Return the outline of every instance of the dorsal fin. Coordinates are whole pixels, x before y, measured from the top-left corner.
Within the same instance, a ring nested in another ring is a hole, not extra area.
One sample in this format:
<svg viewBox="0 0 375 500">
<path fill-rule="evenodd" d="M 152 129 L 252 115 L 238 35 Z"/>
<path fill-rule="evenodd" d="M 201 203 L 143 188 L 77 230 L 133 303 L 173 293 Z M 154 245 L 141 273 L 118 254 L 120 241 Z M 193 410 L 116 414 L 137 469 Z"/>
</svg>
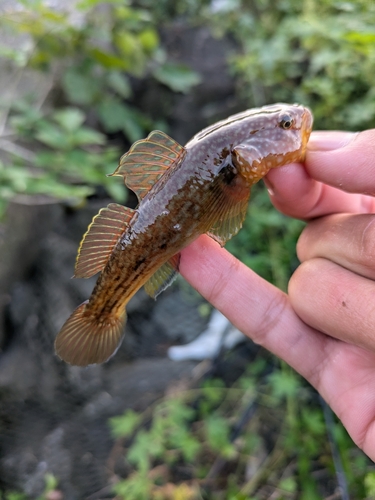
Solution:
<svg viewBox="0 0 375 500">
<path fill-rule="evenodd" d="M 145 284 L 145 290 L 149 296 L 155 299 L 162 292 L 169 286 L 171 285 L 176 278 L 178 274 L 179 270 L 180 254 L 176 254 L 159 268 L 151 277 Z"/>
<path fill-rule="evenodd" d="M 157 130 L 150 133 L 147 138 L 138 141 L 134 143 L 128 152 L 121 157 L 118 167 L 112 175 L 119 176 L 123 176 L 126 186 L 137 194 L 139 201 L 143 198 L 160 177 L 171 167 L 180 164 L 186 154 L 186 149 L 162 131 Z"/>
<path fill-rule="evenodd" d="M 129 208 L 111 202 L 106 208 L 102 208 L 94 218 L 83 238 L 79 248 L 76 262 L 74 278 L 88 278 L 99 272 L 104 268 L 111 253 L 118 240 L 125 231 L 135 211 Z"/>
</svg>

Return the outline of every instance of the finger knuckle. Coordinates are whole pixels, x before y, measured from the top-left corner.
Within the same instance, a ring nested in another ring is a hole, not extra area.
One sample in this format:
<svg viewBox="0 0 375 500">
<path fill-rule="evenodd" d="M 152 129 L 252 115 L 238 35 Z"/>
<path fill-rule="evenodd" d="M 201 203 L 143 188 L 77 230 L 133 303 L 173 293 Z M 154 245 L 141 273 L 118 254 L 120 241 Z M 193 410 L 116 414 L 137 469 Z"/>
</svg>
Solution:
<svg viewBox="0 0 375 500">
<path fill-rule="evenodd" d="M 375 268 L 375 217 L 372 216 L 361 233 L 360 236 L 360 258 L 362 263 L 372 268 Z"/>
</svg>

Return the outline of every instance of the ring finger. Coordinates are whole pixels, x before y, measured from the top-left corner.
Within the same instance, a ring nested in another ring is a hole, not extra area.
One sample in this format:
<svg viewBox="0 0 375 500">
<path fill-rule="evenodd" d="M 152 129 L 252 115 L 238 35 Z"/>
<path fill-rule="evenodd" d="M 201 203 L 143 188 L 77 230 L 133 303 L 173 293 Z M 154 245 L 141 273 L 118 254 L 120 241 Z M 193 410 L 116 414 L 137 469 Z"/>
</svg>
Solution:
<svg viewBox="0 0 375 500">
<path fill-rule="evenodd" d="M 302 234 L 298 246 L 298 254 L 302 263 L 291 279 L 289 287 L 289 295 L 293 306 L 298 315 L 309 325 L 331 336 L 375 351 L 375 215 L 334 215 L 317 220 L 309 224 Z"/>
</svg>

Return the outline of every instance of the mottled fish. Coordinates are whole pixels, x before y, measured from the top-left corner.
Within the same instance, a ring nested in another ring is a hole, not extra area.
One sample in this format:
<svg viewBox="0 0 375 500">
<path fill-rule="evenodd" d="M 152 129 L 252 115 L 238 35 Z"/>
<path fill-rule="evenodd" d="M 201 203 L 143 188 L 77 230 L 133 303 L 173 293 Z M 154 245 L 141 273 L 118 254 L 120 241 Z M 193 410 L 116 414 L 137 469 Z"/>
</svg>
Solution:
<svg viewBox="0 0 375 500">
<path fill-rule="evenodd" d="M 270 169 L 303 159 L 312 124 L 312 115 L 308 109 L 299 105 L 276 104 L 236 114 L 201 131 L 183 147 L 163 132 L 153 130 L 146 139 L 137 141 L 121 159 L 118 167 L 112 175 L 123 176 L 126 186 L 135 192 L 140 202 L 136 210 L 113 203 L 100 210 L 91 223 L 79 247 L 74 277 L 87 278 L 101 272 L 90 298 L 78 307 L 64 324 L 55 341 L 56 354 L 70 364 L 82 366 L 106 361 L 115 353 L 121 342 L 126 318 L 125 306 L 136 292 L 144 285 L 148 294 L 155 297 L 171 283 L 178 273 L 179 251 L 205 232 L 222 245 L 240 230 L 246 214 L 251 186 L 265 176 Z"/>
</svg>

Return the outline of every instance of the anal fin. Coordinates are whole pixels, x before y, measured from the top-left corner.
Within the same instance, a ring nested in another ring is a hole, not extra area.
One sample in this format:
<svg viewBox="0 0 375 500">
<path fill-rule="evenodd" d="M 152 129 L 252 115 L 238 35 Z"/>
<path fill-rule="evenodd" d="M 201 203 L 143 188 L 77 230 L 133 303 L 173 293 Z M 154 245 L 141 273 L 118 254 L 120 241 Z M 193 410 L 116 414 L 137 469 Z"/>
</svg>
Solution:
<svg viewBox="0 0 375 500">
<path fill-rule="evenodd" d="M 145 290 L 149 296 L 155 299 L 162 292 L 169 286 L 171 285 L 178 275 L 179 269 L 180 254 L 176 254 L 159 268 L 151 277 L 145 284 Z"/>
<path fill-rule="evenodd" d="M 111 203 L 107 207 L 100 210 L 91 223 L 81 242 L 78 252 L 75 269 L 74 278 L 88 278 L 99 272 L 104 268 L 109 257 L 119 239 L 125 231 L 135 211 L 131 209 L 115 203 Z"/>
</svg>

